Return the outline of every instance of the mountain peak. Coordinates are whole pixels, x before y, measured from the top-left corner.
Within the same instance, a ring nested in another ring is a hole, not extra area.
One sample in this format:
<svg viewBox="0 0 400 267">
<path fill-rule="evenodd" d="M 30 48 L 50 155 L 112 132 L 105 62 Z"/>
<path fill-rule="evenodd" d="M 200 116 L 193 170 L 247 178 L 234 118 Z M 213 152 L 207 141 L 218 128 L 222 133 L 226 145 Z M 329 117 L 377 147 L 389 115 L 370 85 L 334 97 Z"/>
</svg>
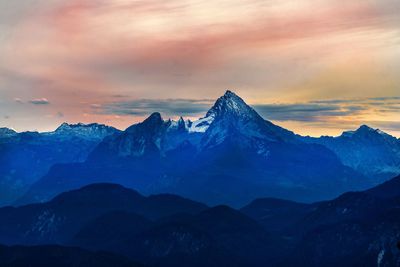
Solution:
<svg viewBox="0 0 400 267">
<path fill-rule="evenodd" d="M 227 90 L 224 95 L 217 99 L 213 107 L 207 112 L 206 117 L 214 117 L 226 115 L 232 115 L 249 117 L 250 116 L 258 115 L 253 109 L 244 102 L 244 100 L 230 90 Z"/>
</svg>

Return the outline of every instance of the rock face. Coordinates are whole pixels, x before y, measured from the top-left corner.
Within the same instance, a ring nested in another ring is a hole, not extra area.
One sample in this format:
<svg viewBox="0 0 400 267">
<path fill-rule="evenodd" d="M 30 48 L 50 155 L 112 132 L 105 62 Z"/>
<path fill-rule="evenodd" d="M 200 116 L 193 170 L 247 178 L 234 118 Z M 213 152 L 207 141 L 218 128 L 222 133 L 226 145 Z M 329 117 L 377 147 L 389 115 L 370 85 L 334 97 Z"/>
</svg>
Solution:
<svg viewBox="0 0 400 267">
<path fill-rule="evenodd" d="M 119 132 L 114 128 L 97 124 L 79 124 L 73 125 L 64 123 L 53 132 L 42 133 L 32 132 L 28 132 L 18 133 L 12 130 L 5 128 L 0 128 L 0 205 L 9 204 L 26 192 L 29 186 L 47 173 L 52 165 L 59 163 L 80 162 L 84 161 L 92 149 L 107 136 Z"/>
<path fill-rule="evenodd" d="M 181 119 L 178 121 L 164 120 L 159 113 L 153 113 L 143 122 L 133 125 L 122 132 L 106 137 L 90 154 L 84 163 L 66 165 L 60 164 L 53 166 L 47 175 L 33 185 L 28 193 L 17 203 L 26 203 L 46 200 L 61 192 L 96 182 L 108 182 L 119 183 L 146 193 L 155 193 L 166 192 L 175 193 L 211 204 L 228 204 L 239 206 L 257 197 L 271 196 L 303 201 L 314 201 L 333 197 L 345 191 L 359 189 L 365 186 L 365 177 L 343 165 L 333 152 L 322 145 L 306 143 L 293 133 L 265 120 L 232 91 L 228 91 L 219 98 L 208 112 L 205 117 L 193 122 Z"/>
</svg>

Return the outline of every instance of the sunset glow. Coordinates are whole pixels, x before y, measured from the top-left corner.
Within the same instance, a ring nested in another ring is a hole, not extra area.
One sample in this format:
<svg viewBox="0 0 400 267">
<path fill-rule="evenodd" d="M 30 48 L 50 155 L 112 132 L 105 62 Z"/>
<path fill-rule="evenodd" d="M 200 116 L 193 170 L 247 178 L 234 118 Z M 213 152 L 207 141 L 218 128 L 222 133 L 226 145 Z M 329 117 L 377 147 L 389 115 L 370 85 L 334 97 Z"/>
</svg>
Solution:
<svg viewBox="0 0 400 267">
<path fill-rule="evenodd" d="M 312 1 L 238 0 L 203 1 L 191 0 L 40 0 L 12 1 L 0 0 L 0 125 L 18 130 L 52 130 L 63 122 L 99 122 L 115 126 L 122 129 L 142 119 L 154 111 L 160 111 L 166 119 L 182 116 L 192 118 L 203 116 L 214 100 L 228 89 L 233 90 L 255 108 L 263 117 L 300 134 L 309 135 L 336 134 L 366 124 L 400 137 L 400 2 L 396 0 L 351 0 L 347 1 L 319 0 Z"/>
</svg>

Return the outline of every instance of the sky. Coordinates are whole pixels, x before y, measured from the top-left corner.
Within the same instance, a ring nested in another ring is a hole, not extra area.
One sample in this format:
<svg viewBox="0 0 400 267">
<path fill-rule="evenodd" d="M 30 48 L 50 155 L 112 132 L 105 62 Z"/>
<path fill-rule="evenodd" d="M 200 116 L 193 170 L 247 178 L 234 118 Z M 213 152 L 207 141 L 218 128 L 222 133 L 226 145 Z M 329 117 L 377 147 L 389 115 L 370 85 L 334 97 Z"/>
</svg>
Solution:
<svg viewBox="0 0 400 267">
<path fill-rule="evenodd" d="M 180 116 L 192 119 L 204 116 L 215 100 L 228 89 L 234 91 L 253 107 L 266 119 L 300 134 L 314 136 L 339 134 L 365 124 L 400 137 L 400 0 L 294 0 L 290 1 L 272 0 L 217 0 L 213 1 L 181 0 L 0 0 L 0 127 L 8 127 L 20 131 L 31 130 L 46 131 L 53 130 L 63 122 L 104 123 L 123 129 L 157 111 L 161 112 L 164 118 L 176 118 Z"/>
</svg>

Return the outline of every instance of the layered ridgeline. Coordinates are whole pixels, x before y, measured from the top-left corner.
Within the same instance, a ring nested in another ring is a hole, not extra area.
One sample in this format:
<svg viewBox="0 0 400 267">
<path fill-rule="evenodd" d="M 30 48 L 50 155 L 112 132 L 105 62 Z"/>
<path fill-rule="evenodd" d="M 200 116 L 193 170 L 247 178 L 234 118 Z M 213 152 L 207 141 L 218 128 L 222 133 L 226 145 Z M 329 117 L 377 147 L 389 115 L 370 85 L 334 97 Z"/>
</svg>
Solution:
<svg viewBox="0 0 400 267">
<path fill-rule="evenodd" d="M 130 189 L 114 184 L 93 184 L 80 189 L 60 194 L 47 203 L 33 204 L 16 208 L 10 207 L 0 208 L 0 243 L 7 245 L 34 245 L 55 244 L 78 247 L 95 251 L 105 251 L 124 255 L 134 261 L 152 266 L 265 266 L 279 260 L 278 255 L 285 252 L 283 240 L 269 233 L 254 220 L 238 211 L 226 206 L 208 207 L 204 205 L 178 196 L 161 194 L 145 197 Z M 11 259 L 23 259 L 33 251 L 23 251 Z M 43 259 L 51 259 L 51 255 L 42 254 Z M 4 248 L 0 247 L 0 258 Z M 15 249 L 9 248 L 10 254 Z"/>
<path fill-rule="evenodd" d="M 159 113 L 154 113 L 143 122 L 133 125 L 125 130 L 106 137 L 90 154 L 84 163 L 64 164 L 57 164 L 52 167 L 48 174 L 33 185 L 29 191 L 18 203 L 20 204 L 46 200 L 61 192 L 96 182 L 109 182 L 118 183 L 146 194 L 164 192 L 174 193 L 211 204 L 223 203 L 238 206 L 258 197 L 265 196 L 277 197 L 307 202 L 335 197 L 342 192 L 363 188 L 370 185 L 370 180 L 342 163 L 334 152 L 322 145 L 306 142 L 300 137 L 264 119 L 239 97 L 228 90 L 207 113 L 205 117 L 193 122 L 181 119 L 179 121 L 163 120 Z"/>
<path fill-rule="evenodd" d="M 108 126 L 96 124 L 77 124 L 73 125 L 65 123 L 52 132 L 41 133 L 35 132 L 27 132 L 19 133 L 7 128 L 0 128 L 0 205 L 10 203 L 24 194 L 30 185 L 46 174 L 51 166 L 56 163 L 80 162 L 84 161 L 91 150 L 107 136 L 119 132 L 116 129 Z"/>
<path fill-rule="evenodd" d="M 330 266 L 398 266 L 400 251 L 397 247 L 400 237 L 400 175 L 383 184 L 365 191 L 346 193 L 332 200 L 310 204 L 298 203 L 286 200 L 269 198 L 257 199 L 239 210 L 224 206 L 210 207 L 178 196 L 163 194 L 146 197 L 133 190 L 114 184 L 94 184 L 58 195 L 49 202 L 17 207 L 0 207 L 0 243 L 15 247 L 0 247 L 0 262 L 29 262 L 31 266 L 47 266 L 49 262 L 56 262 L 60 266 L 71 261 L 81 264 L 89 259 L 85 266 L 99 266 L 98 262 L 90 264 L 95 255 L 86 250 L 99 251 L 98 257 L 105 259 L 105 266 L 122 266 L 112 261 L 137 262 L 150 266 L 280 266 L 305 266 L 309 267 Z M 68 247 L 42 246 L 45 244 L 57 244 Z M 40 247 L 19 247 L 18 245 L 35 245 Z M 48 253 L 41 253 L 38 259 L 38 249 Z M 72 250 L 68 246 L 80 247 Z M 115 253 L 120 258 L 107 253 Z M 33 264 L 39 260 L 40 264 Z"/>
<path fill-rule="evenodd" d="M 310 267 L 329 266 L 398 266 L 400 261 L 400 208 L 400 175 L 380 185 L 365 191 L 346 193 L 333 200 L 311 204 L 303 204 L 275 199 L 258 199 L 240 210 L 257 221 L 267 229 L 273 230 L 288 239 L 289 255 L 278 266 L 306 266 Z"/>
</svg>

